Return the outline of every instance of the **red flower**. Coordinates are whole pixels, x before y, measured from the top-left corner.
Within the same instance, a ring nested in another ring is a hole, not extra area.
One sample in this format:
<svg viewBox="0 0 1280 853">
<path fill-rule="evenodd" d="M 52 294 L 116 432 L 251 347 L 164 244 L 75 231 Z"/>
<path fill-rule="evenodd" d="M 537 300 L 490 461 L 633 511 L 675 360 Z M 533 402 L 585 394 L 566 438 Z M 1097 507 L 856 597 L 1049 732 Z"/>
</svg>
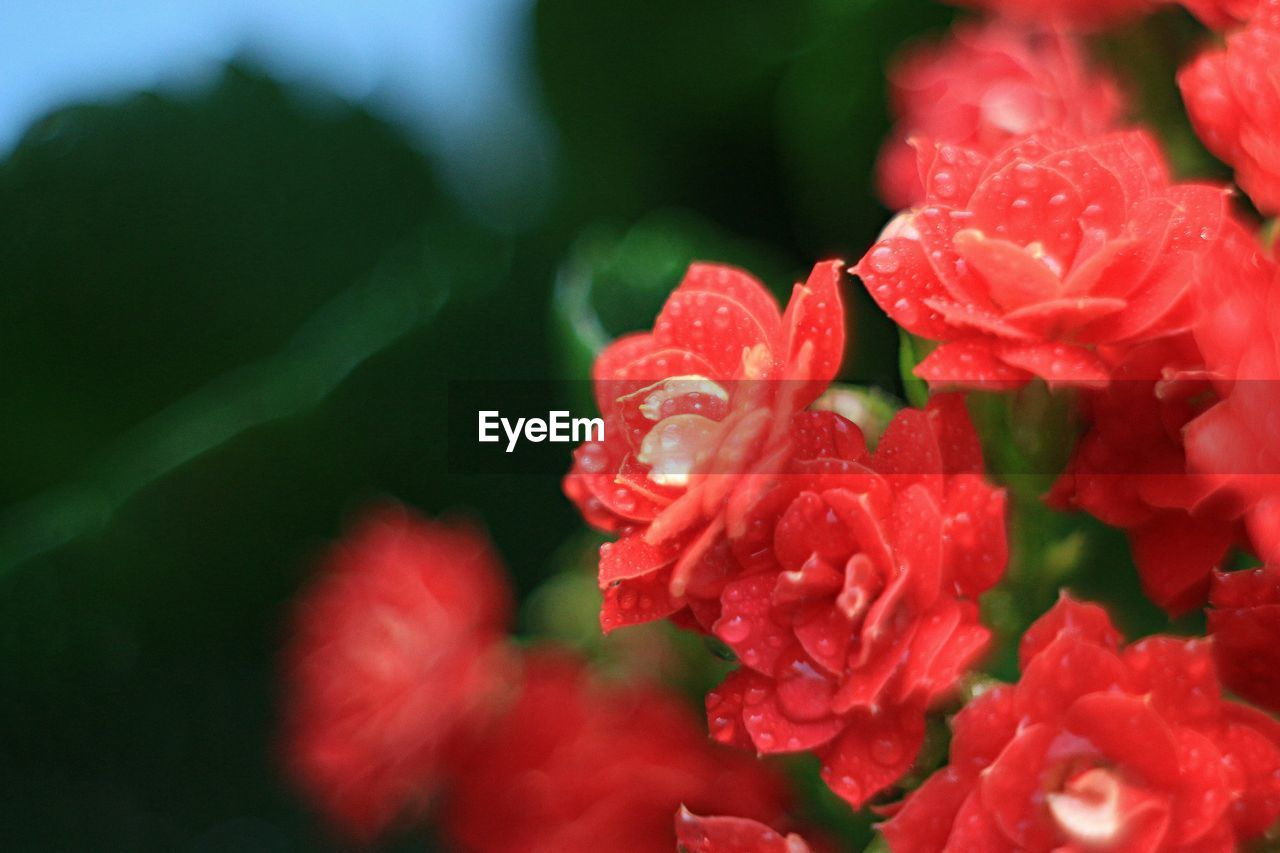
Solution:
<svg viewBox="0 0 1280 853">
<path fill-rule="evenodd" d="M 515 703 L 468 755 L 451 788 L 442 817 L 447 836 L 471 853 L 595 853 L 643 853 L 675 847 L 671 816 L 682 802 L 708 812 L 737 814 L 766 821 L 778 821 L 786 806 L 781 778 L 765 764 L 709 742 L 695 715 L 668 693 L 652 687 L 607 685 L 591 680 L 582 663 L 565 655 L 541 653 L 526 658 L 523 686 Z"/>
<path fill-rule="evenodd" d="M 823 760 L 823 778 L 840 795 L 857 807 L 908 771 L 922 743 L 926 709 L 949 691 L 986 646 L 990 634 L 979 622 L 974 599 L 998 580 L 1005 565 L 1004 494 L 982 480 L 979 445 L 960 397 L 934 397 L 926 410 L 903 410 L 888 427 L 873 457 L 863 451 L 797 462 L 798 470 L 811 469 L 810 476 L 793 475 L 780 480 L 750 519 L 751 529 L 772 531 L 772 542 L 758 544 L 775 561 L 771 567 L 735 578 L 725 585 L 713 631 L 745 664 L 707 697 L 712 737 L 765 753 L 815 750 Z"/>
<path fill-rule="evenodd" d="M 1116 85 L 1110 77 L 1090 69 L 1076 42 L 1065 35 L 1034 33 L 997 21 L 983 26 L 959 25 L 948 40 L 911 49 L 890 70 L 892 108 L 899 122 L 881 152 L 877 168 L 880 195 L 888 206 L 900 209 L 920 202 L 924 194 L 915 153 L 909 141 L 914 137 L 955 143 L 991 155 L 1015 138 L 1051 127 L 1087 136 L 1101 133 L 1113 127 L 1125 104 Z"/>
<path fill-rule="evenodd" d="M 1018 685 L 995 687 L 976 698 L 954 718 L 950 763 L 909 796 L 882 829 L 895 853 L 946 851 L 1229 851 L 1264 832 L 1280 814 L 1280 725 L 1260 713 L 1222 699 L 1208 642 L 1154 636 L 1121 650 L 1117 633 L 1101 608 L 1064 598 L 1024 636 L 1020 652 L 1023 675 Z"/>
<path fill-rule="evenodd" d="M 1215 574 L 1210 599 L 1213 606 L 1208 615 L 1209 629 L 1213 637 L 1215 658 L 1224 683 L 1241 696 L 1273 711 L 1280 712 L 1280 565 L 1273 564 L 1262 568 Z"/>
<path fill-rule="evenodd" d="M 1027 24 L 1090 31 L 1113 26 L 1137 19 L 1155 10 L 1157 4 L 1152 0 L 950 0 L 953 4 L 987 10 L 1001 17 Z"/>
<path fill-rule="evenodd" d="M 1280 125 L 1280 89 L 1274 81 L 1274 70 L 1280 51 L 1280 0 L 1268 0 L 1258 6 L 1256 14 L 1247 28 L 1228 36 L 1225 49 L 1208 51 L 1180 71 L 1178 81 L 1192 121 L 1200 137 L 1212 152 L 1235 168 L 1237 182 L 1264 213 L 1273 215 L 1280 212 L 1280 144 L 1274 129 Z"/>
<path fill-rule="evenodd" d="M 1220 401 L 1190 423 L 1184 432 L 1189 467 L 1212 488 L 1212 501 L 1218 511 L 1244 518 L 1253 551 L 1267 562 L 1280 562 L 1280 436 L 1276 432 L 1276 414 L 1280 409 L 1280 268 L 1258 248 L 1256 242 L 1233 227 L 1227 231 L 1225 246 L 1234 247 L 1234 263 L 1223 257 L 1201 287 L 1199 319 L 1193 331 L 1209 376 L 1213 378 Z"/>
<path fill-rule="evenodd" d="M 405 810 L 418 806 L 436 789 L 458 739 L 490 714 L 508 673 L 503 637 L 511 607 L 499 562 L 481 533 L 466 524 L 427 522 L 398 507 L 368 513 L 327 557 L 320 576 L 299 603 L 287 658 L 287 751 L 291 769 L 299 784 L 335 823 L 357 838 L 369 839 Z"/>
<path fill-rule="evenodd" d="M 1180 4 L 1189 10 L 1207 25 L 1216 29 L 1227 29 L 1248 22 L 1260 5 L 1259 0 L 1179 0 Z"/>
<path fill-rule="evenodd" d="M 810 853 L 810 848 L 802 838 L 794 833 L 784 836 L 765 825 L 745 818 L 720 816 L 702 817 L 694 814 L 682 806 L 676 817 L 676 831 L 679 849 L 683 853 Z"/>
<path fill-rule="evenodd" d="M 565 491 L 595 527 L 620 533 L 619 541 L 601 549 L 600 580 L 606 596 L 600 619 L 605 630 L 674 615 L 697 597 L 715 597 L 726 573 L 728 519 L 725 507 L 778 468 L 789 453 L 791 419 L 823 391 L 838 369 L 844 347 L 839 261 L 816 265 L 806 285 L 797 285 L 784 315 L 761 284 L 743 272 L 723 266 L 694 264 L 666 303 L 651 332 L 622 337 L 602 352 L 594 367 L 596 399 L 605 421 L 605 441 L 586 443 L 576 450 L 574 467 L 563 483 Z"/>
<path fill-rule="evenodd" d="M 1207 499 L 1210 489 L 1204 479 L 1188 474 L 1182 436 L 1185 425 L 1203 410 L 1208 383 L 1198 376 L 1203 373 L 1202 359 L 1189 334 L 1147 343 L 1128 352 L 1112 372 L 1113 382 L 1104 390 L 1086 393 L 1081 399 L 1081 412 L 1090 427 L 1077 444 L 1066 472 L 1059 478 L 1048 498 L 1052 506 L 1085 510 L 1107 524 L 1126 529 L 1145 592 L 1154 602 L 1175 616 L 1202 604 L 1208 591 L 1210 575 L 1237 537 L 1236 516 Z"/>
<path fill-rule="evenodd" d="M 1259 332 L 1251 326 L 1265 322 L 1265 309 L 1248 307 L 1270 288 L 1274 266 L 1245 227 L 1230 219 L 1198 275 L 1196 333 L 1164 338 L 1125 351 L 1112 369 L 1113 381 L 1105 390 L 1084 393 L 1081 407 L 1089 428 L 1076 447 L 1070 465 L 1049 496 L 1052 503 L 1086 510 L 1104 522 L 1127 529 L 1145 590 L 1157 604 L 1176 615 L 1203 603 L 1212 573 L 1234 542 L 1248 543 L 1237 520 L 1246 505 L 1243 498 L 1228 499 L 1236 479 L 1189 472 L 1185 442 L 1186 426 L 1217 402 L 1215 387 L 1229 389 L 1243 354 Z M 1201 442 L 1200 426 L 1192 430 L 1192 442 Z"/>
<path fill-rule="evenodd" d="M 1107 384 L 1111 370 L 1095 348 L 1129 346 L 1186 330 L 1193 320 L 1189 292 L 1195 279 L 1195 262 L 1214 242 L 1225 214 L 1226 192 L 1206 185 L 1171 184 L 1153 138 L 1142 132 L 1130 132 L 1082 141 L 1046 132 L 1017 141 L 993 156 L 947 144 L 921 151 L 921 171 L 926 189 L 925 203 L 896 217 L 855 269 L 876 301 L 900 325 L 916 335 L 942 342 L 915 370 L 932 383 L 973 387 L 1017 385 L 1037 375 L 1049 382 L 1097 387 Z"/>
</svg>

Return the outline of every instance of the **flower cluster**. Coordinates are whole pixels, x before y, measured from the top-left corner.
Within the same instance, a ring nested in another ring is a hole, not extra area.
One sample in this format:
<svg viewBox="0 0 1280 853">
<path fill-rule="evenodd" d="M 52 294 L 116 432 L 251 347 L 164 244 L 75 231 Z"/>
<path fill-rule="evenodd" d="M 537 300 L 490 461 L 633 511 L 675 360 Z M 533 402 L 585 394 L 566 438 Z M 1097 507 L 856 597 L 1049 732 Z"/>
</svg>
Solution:
<svg viewBox="0 0 1280 853">
<path fill-rule="evenodd" d="M 704 697 L 709 739 L 692 713 L 658 686 L 606 684 L 569 652 L 518 650 L 507 638 L 510 606 L 497 561 L 476 531 L 384 510 L 357 527 L 303 603 L 290 656 L 289 754 L 303 787 L 340 823 L 365 840 L 396 819 L 436 809 L 444 835 L 467 851 L 562 851 L 682 849 L 691 853 L 806 853 L 817 840 L 788 834 L 780 777 L 745 754 L 812 753 L 827 786 L 855 809 L 875 799 L 893 851 L 1231 851 L 1280 827 L 1280 684 L 1280 266 L 1259 225 L 1223 186 L 1174 180 L 1155 128 L 1119 128 L 1126 105 L 1110 75 L 1091 63 L 1080 33 L 1139 19 L 1166 0 L 966 0 L 998 16 L 908 54 L 891 74 L 898 126 L 878 165 L 883 197 L 901 209 L 851 271 L 903 334 L 904 385 L 918 403 L 864 426 L 838 402 L 857 392 L 835 385 L 846 347 L 843 263 L 819 262 L 783 307 L 746 271 L 695 262 L 647 331 L 618 338 L 597 356 L 592 380 L 605 434 L 578 447 L 562 487 L 590 525 L 610 535 L 596 565 L 603 632 L 662 619 L 701 635 L 738 665 Z M 1280 211 L 1280 0 L 1185 0 L 1208 25 L 1231 29 L 1225 47 L 1195 59 L 1178 78 L 1197 130 L 1264 214 Z M 1041 497 L 1058 510 L 1082 510 L 1126 532 L 1145 595 L 1173 616 L 1207 606 L 1207 637 L 1150 636 L 1125 645 L 1104 608 L 1063 595 L 1046 614 L 1053 588 L 1077 581 L 1087 530 L 1061 547 L 1024 528 L 1012 557 L 1006 527 L 1047 516 Z M 1029 431 L 1054 448 L 1049 491 L 1000 487 L 986 477 L 982 447 L 1013 450 Z M 1003 685 L 973 674 L 996 639 L 1020 662 L 1021 680 Z M 965 703 L 951 720 L 950 760 L 942 766 L 941 716 Z M 1055 401 L 1031 417 L 1025 401 Z"/>
<path fill-rule="evenodd" d="M 469 851 L 648 851 L 670 848 L 673 838 L 670 815 L 679 804 L 774 822 L 783 816 L 787 796 L 779 774 L 747 757 L 707 741 L 694 711 L 656 685 L 611 686 L 597 680 L 580 659 L 565 651 L 519 651 L 506 640 L 510 595 L 497 557 L 481 532 L 466 524 L 426 521 L 396 507 L 369 513 L 330 554 L 317 581 L 300 602 L 288 658 L 286 747 L 296 782 L 333 823 L 356 841 L 368 842 L 393 823 L 424 818 L 441 798 L 449 805 L 438 817 L 446 836 Z"/>
<path fill-rule="evenodd" d="M 722 639 L 744 665 L 707 698 L 713 737 L 765 753 L 819 750 L 828 785 L 857 806 L 897 780 L 911 765 L 922 743 L 926 710 L 948 694 L 985 647 L 990 633 L 978 623 L 975 597 L 998 581 L 1007 557 L 1003 492 L 984 482 L 978 441 L 960 398 L 936 397 L 926 409 L 899 412 L 871 454 L 858 427 L 834 412 L 805 410 L 834 374 L 844 336 L 835 265 L 822 264 L 781 316 L 764 287 L 733 269 L 696 265 L 665 306 L 652 334 L 621 339 L 598 359 L 596 384 L 614 441 L 581 447 L 565 486 L 590 519 L 622 536 L 601 549 L 600 583 L 605 592 L 603 627 L 668 616 Z M 630 519 L 617 508 L 624 496 Z"/>
<path fill-rule="evenodd" d="M 1261 834 L 1280 814 L 1280 725 L 1261 714 L 1222 698 L 1209 647 L 1204 641 L 1155 636 L 1121 649 L 1118 635 L 1103 609 L 1064 598 L 1026 633 L 1019 648 L 1023 677 L 1016 685 L 995 687 L 975 699 L 954 718 L 950 763 L 910 795 L 882 829 L 895 853 L 984 850 L 1225 851 Z"/>
</svg>

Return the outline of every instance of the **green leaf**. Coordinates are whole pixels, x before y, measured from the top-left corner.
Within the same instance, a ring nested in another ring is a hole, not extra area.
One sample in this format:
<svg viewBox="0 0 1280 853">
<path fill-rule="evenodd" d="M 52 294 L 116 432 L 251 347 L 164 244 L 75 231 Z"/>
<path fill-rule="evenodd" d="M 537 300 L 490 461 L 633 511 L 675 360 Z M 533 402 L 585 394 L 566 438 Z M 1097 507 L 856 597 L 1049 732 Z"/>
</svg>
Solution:
<svg viewBox="0 0 1280 853">
<path fill-rule="evenodd" d="M 927 404 L 929 393 L 927 382 L 914 374 L 914 369 L 922 359 L 917 354 L 916 349 L 917 343 L 914 337 L 904 329 L 899 329 L 899 372 L 907 401 L 912 407 L 921 408 Z"/>
</svg>

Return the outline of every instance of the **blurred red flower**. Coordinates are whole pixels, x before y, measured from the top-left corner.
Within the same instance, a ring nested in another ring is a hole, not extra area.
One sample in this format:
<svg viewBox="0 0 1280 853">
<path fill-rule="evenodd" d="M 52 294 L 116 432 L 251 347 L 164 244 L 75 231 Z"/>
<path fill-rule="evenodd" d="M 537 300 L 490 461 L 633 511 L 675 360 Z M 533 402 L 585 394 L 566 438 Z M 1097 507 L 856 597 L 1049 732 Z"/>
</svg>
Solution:
<svg viewBox="0 0 1280 853">
<path fill-rule="evenodd" d="M 877 167 L 880 196 L 889 207 L 902 209 L 922 201 L 924 194 L 912 141 L 931 146 L 930 140 L 959 144 L 992 155 L 1013 139 L 1051 127 L 1090 137 L 1112 129 L 1125 106 L 1117 85 L 1108 75 L 1090 68 L 1077 42 L 1065 35 L 1018 28 L 1000 20 L 982 25 L 959 25 L 946 40 L 913 47 L 889 69 L 891 108 L 898 121 L 881 151 Z"/>
<path fill-rule="evenodd" d="M 1276 413 L 1280 411 L 1280 267 L 1258 247 L 1255 240 L 1242 244 L 1234 227 L 1227 232 L 1228 246 L 1234 246 L 1235 261 L 1222 256 L 1213 273 L 1204 278 L 1194 336 L 1220 401 L 1186 425 L 1185 438 L 1189 467 L 1212 491 L 1208 502 L 1219 511 L 1243 518 L 1252 550 L 1266 562 L 1280 562 L 1280 435 Z"/>
<path fill-rule="evenodd" d="M 1085 510 L 1103 522 L 1126 530 L 1145 592 L 1157 604 L 1175 616 L 1203 604 L 1211 574 L 1237 538 L 1238 525 L 1234 514 L 1206 499 L 1211 490 L 1207 481 L 1188 473 L 1183 438 L 1183 427 L 1205 409 L 1204 397 L 1212 395 L 1203 375 L 1202 359 L 1189 333 L 1136 346 L 1112 370 L 1113 381 L 1107 388 L 1081 395 L 1081 415 L 1089 427 L 1077 443 L 1067 468 L 1047 498 L 1056 508 Z"/>
<path fill-rule="evenodd" d="M 1259 0 L 1177 0 L 1180 4 L 1189 10 L 1208 26 L 1221 30 L 1230 28 L 1248 21 L 1260 5 Z"/>
<path fill-rule="evenodd" d="M 1264 832 L 1280 815 L 1280 724 L 1249 708 L 1223 700 L 1208 641 L 1153 636 L 1121 650 L 1118 635 L 1103 609 L 1064 598 L 1023 637 L 1020 652 L 1023 675 L 1019 684 L 991 689 L 976 698 L 954 718 L 950 765 L 934 774 L 902 803 L 882 829 L 894 852 L 1066 850 L 1075 851 L 1229 851 Z"/>
<path fill-rule="evenodd" d="M 1246 349 L 1263 339 L 1254 325 L 1266 323 L 1264 307 L 1248 307 L 1270 288 L 1275 266 L 1249 230 L 1230 219 L 1197 274 L 1195 331 L 1161 339 L 1124 350 L 1111 369 L 1113 381 L 1106 389 L 1083 393 L 1080 406 L 1088 429 L 1075 448 L 1070 464 L 1050 494 L 1050 502 L 1061 508 L 1080 508 L 1109 524 L 1127 529 L 1145 591 L 1159 606 L 1176 615 L 1203 604 L 1211 576 L 1233 543 L 1250 546 L 1238 518 L 1247 503 L 1230 495 L 1233 478 L 1189 471 L 1184 437 L 1187 426 L 1217 402 L 1216 388 L 1229 388 Z M 1198 426 L 1192 434 L 1193 443 L 1203 440 Z"/>
<path fill-rule="evenodd" d="M 1206 51 L 1179 72 L 1178 83 L 1196 131 L 1209 150 L 1234 167 L 1238 183 L 1266 215 L 1280 214 L 1280 142 L 1274 131 L 1280 124 L 1280 88 L 1274 79 L 1276 59 L 1280 52 L 1280 0 L 1262 2 L 1247 27 L 1228 36 L 1225 48 Z"/>
<path fill-rule="evenodd" d="M 995 388 L 1015 386 L 1037 376 L 1053 384 L 1101 387 L 1109 381 L 1112 369 L 1097 349 L 1128 347 L 1189 329 L 1193 315 L 1190 293 L 1196 274 L 1196 260 L 1214 245 L 1226 213 L 1226 191 L 1206 185 L 1172 184 L 1153 136 L 1138 130 L 1084 140 L 1049 132 L 1022 138 L 992 156 L 946 143 L 920 152 L 926 201 L 892 221 L 855 269 L 878 304 L 908 332 L 942 343 L 915 370 L 932 384 Z"/>
<path fill-rule="evenodd" d="M 739 815 L 773 823 L 782 819 L 787 805 L 781 776 L 762 762 L 709 742 L 696 716 L 672 695 L 653 686 L 607 684 L 591 678 L 583 663 L 565 654 L 543 652 L 526 655 L 522 687 L 514 703 L 473 746 L 452 785 L 441 816 L 445 833 L 463 849 L 477 853 L 595 853 L 643 853 L 674 848 L 672 815 L 682 802 L 700 811 Z"/>
<path fill-rule="evenodd" d="M 810 853 L 810 847 L 801 837 L 793 833 L 784 836 L 765 825 L 745 818 L 721 816 L 702 817 L 694 814 L 682 806 L 676 817 L 677 848 L 684 853 Z"/>
<path fill-rule="evenodd" d="M 1213 638 L 1215 658 L 1224 683 L 1239 695 L 1280 714 L 1280 565 L 1273 564 L 1266 567 L 1215 574 L 1210 595 L 1211 607 L 1208 616 L 1209 630 Z"/>
<path fill-rule="evenodd" d="M 1084 31 L 1098 30 L 1128 22 L 1149 14 L 1157 8 L 1155 0 L 949 0 L 955 5 L 983 9 L 1010 20 L 1028 24 Z"/>
<path fill-rule="evenodd" d="M 735 578 L 724 587 L 713 631 L 745 664 L 707 697 L 712 737 L 765 753 L 816 750 L 823 762 L 823 779 L 856 808 L 909 770 L 922 744 L 926 709 L 950 691 L 986 646 L 990 632 L 979 624 L 975 597 L 998 581 L 1007 559 L 1003 492 L 983 481 L 981 450 L 960 397 L 933 397 L 926 410 L 902 410 L 888 426 L 873 456 L 864 451 L 814 459 L 810 476 L 793 475 L 779 481 L 748 521 L 752 529 L 772 532 L 772 567 Z"/>
<path fill-rule="evenodd" d="M 601 549 L 600 581 L 606 595 L 600 619 L 605 630 L 674 615 L 688 604 L 689 596 L 715 597 L 727 571 L 728 529 L 726 506 L 741 489 L 751 489 L 782 465 L 790 451 L 791 419 L 825 389 L 838 370 L 845 342 L 838 261 L 816 265 L 806 284 L 797 285 L 784 315 L 761 283 L 736 268 L 695 263 L 664 306 L 651 333 L 632 334 L 615 341 L 596 359 L 593 374 L 597 402 L 605 421 L 605 440 L 579 446 L 563 488 L 593 526 L 619 534 L 619 540 Z"/>
<path fill-rule="evenodd" d="M 497 710 L 511 672 L 504 639 L 511 607 L 501 565 L 481 532 L 465 523 L 426 521 L 397 506 L 368 512 L 328 554 L 320 573 L 298 605 L 286 658 L 286 748 L 289 767 L 299 786 L 344 832 L 367 841 L 404 812 L 420 808 L 441 784 L 460 742 Z"/>
</svg>

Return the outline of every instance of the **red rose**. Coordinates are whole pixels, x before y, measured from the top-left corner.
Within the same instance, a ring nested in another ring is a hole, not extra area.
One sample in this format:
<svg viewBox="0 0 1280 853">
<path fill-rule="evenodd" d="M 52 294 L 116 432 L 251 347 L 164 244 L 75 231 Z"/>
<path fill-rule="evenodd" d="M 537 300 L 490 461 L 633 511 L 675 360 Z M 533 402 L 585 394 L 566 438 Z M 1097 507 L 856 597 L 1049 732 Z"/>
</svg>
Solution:
<svg viewBox="0 0 1280 853">
<path fill-rule="evenodd" d="M 924 192 L 917 166 L 917 156 L 908 140 L 915 138 L 946 141 L 993 155 L 1014 138 L 1051 127 L 1087 136 L 1111 130 L 1125 105 L 1117 86 L 1109 77 L 1090 68 L 1077 43 L 1067 36 L 1022 30 L 1000 21 L 980 26 L 960 25 L 945 42 L 914 47 L 890 69 L 891 105 L 898 122 L 881 152 L 877 167 L 880 195 L 889 207 L 904 208 L 921 201 Z"/>
<path fill-rule="evenodd" d="M 1257 12 L 1247 27 L 1228 36 L 1225 49 L 1207 51 L 1180 71 L 1178 81 L 1193 124 L 1201 139 L 1212 152 L 1235 168 L 1237 182 L 1263 212 L 1272 215 L 1280 212 L 1280 143 L 1274 129 L 1280 125 L 1280 87 L 1275 84 L 1274 73 L 1280 50 L 1280 0 L 1268 0 L 1258 6 Z"/>
<path fill-rule="evenodd" d="M 683 853 L 810 853 L 810 848 L 802 838 L 794 833 L 784 836 L 765 825 L 745 818 L 721 816 L 703 817 L 694 814 L 682 806 L 676 817 L 677 849 Z"/>
<path fill-rule="evenodd" d="M 811 467 L 811 475 L 782 478 L 751 520 L 751 528 L 774 531 L 766 549 L 775 562 L 773 567 L 734 578 L 724 587 L 713 632 L 733 650 L 744 665 L 707 697 L 711 736 L 765 753 L 815 750 L 823 760 L 823 779 L 856 808 L 909 770 L 922 743 L 926 709 L 948 692 L 985 648 L 990 633 L 978 621 L 975 597 L 998 581 L 1005 564 L 1004 494 L 982 480 L 979 445 L 960 397 L 934 397 L 926 410 L 904 410 L 890 423 L 873 456 L 864 452 L 799 462 L 797 472 Z"/>
<path fill-rule="evenodd" d="M 950 851 L 1229 851 L 1264 832 L 1280 814 L 1280 725 L 1262 714 L 1223 699 L 1207 641 L 1154 636 L 1123 649 L 1104 610 L 1065 597 L 1024 636 L 1020 652 L 1023 675 L 1019 684 L 991 689 L 972 701 L 954 718 L 950 763 L 909 796 L 882 829 L 895 853 Z"/>
<path fill-rule="evenodd" d="M 425 521 L 398 507 L 369 512 L 328 555 L 320 576 L 299 602 L 287 656 L 287 756 L 297 782 L 337 825 L 360 840 L 368 840 L 404 811 L 418 807 L 438 788 L 458 741 L 494 714 L 511 669 L 503 638 L 512 608 L 500 564 L 481 532 L 465 524 Z"/>
<path fill-rule="evenodd" d="M 1154 11 L 1156 7 L 1154 0 L 949 0 L 956 5 L 987 10 L 1001 17 L 1027 24 L 1090 31 L 1113 26 L 1139 18 Z"/>
<path fill-rule="evenodd" d="M 690 596 L 715 596 L 727 570 L 726 506 L 779 468 L 790 452 L 790 420 L 824 390 L 839 368 L 845 341 L 840 292 L 840 263 L 828 261 L 815 267 L 806 285 L 797 285 L 784 314 L 761 284 L 743 272 L 723 266 L 695 264 L 666 303 L 651 332 L 622 337 L 601 353 L 594 367 L 596 398 L 605 420 L 605 440 L 580 446 L 563 488 L 593 526 L 620 533 L 618 541 L 601 549 L 600 580 L 606 596 L 600 619 L 605 630 L 673 615 L 688 605 Z"/>
<path fill-rule="evenodd" d="M 1215 658 L 1224 683 L 1241 696 L 1273 711 L 1280 712 L 1280 565 L 1273 564 L 1262 568 L 1215 574 L 1210 595 L 1212 607 L 1208 615 L 1209 630 L 1213 637 Z"/>
<path fill-rule="evenodd" d="M 694 713 L 668 692 L 647 685 L 615 686 L 593 680 L 581 662 L 564 654 L 542 652 L 527 656 L 519 698 L 467 755 L 448 792 L 448 806 L 441 815 L 446 834 L 461 848 L 475 853 L 594 853 L 647 853 L 674 848 L 672 815 L 682 802 L 705 812 L 737 814 L 773 823 L 786 812 L 782 777 L 767 765 L 708 741 Z"/>
<path fill-rule="evenodd" d="M 1205 185 L 1171 184 L 1153 138 L 1138 131 L 1082 141 L 1047 132 L 1019 140 L 993 156 L 947 144 L 920 151 L 926 201 L 895 219 L 855 269 L 878 304 L 908 332 L 942 343 L 915 370 L 931 383 L 975 387 L 1017 385 L 1037 375 L 1051 383 L 1105 386 L 1112 370 L 1096 349 L 1127 347 L 1187 330 L 1191 324 L 1196 262 L 1214 243 L 1225 215 L 1226 191 Z"/>
</svg>

